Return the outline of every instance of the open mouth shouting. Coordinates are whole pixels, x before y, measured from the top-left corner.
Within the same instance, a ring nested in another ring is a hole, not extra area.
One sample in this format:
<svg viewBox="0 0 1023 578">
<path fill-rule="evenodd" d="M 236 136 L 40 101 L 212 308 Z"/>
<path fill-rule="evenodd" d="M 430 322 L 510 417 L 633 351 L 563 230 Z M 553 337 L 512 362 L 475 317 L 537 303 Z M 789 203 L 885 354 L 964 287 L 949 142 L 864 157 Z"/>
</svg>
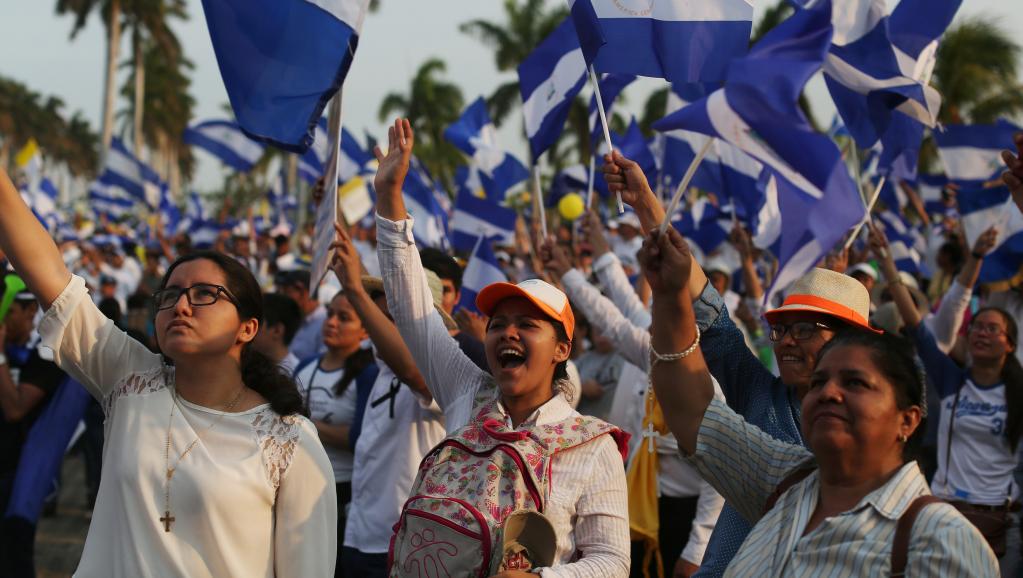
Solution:
<svg viewBox="0 0 1023 578">
<path fill-rule="evenodd" d="M 504 346 L 499 349 L 497 358 L 499 363 L 500 369 L 505 370 L 511 370 L 516 369 L 525 364 L 526 360 L 525 352 L 517 348 L 509 346 Z"/>
</svg>

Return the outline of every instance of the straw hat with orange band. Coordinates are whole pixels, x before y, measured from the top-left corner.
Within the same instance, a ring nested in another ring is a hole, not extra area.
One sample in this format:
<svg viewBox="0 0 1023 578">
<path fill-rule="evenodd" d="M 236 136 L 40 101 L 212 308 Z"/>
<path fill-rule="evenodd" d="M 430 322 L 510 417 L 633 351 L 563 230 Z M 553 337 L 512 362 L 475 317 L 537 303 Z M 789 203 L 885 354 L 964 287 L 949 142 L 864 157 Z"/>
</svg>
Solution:
<svg viewBox="0 0 1023 578">
<path fill-rule="evenodd" d="M 823 314 L 841 321 L 849 325 L 877 333 L 882 332 L 870 327 L 869 321 L 870 295 L 862 284 L 852 277 L 826 269 L 815 268 L 794 283 L 781 306 L 764 314 L 768 322 L 772 324 L 777 323 L 781 315 L 788 312 L 810 312 Z"/>
</svg>

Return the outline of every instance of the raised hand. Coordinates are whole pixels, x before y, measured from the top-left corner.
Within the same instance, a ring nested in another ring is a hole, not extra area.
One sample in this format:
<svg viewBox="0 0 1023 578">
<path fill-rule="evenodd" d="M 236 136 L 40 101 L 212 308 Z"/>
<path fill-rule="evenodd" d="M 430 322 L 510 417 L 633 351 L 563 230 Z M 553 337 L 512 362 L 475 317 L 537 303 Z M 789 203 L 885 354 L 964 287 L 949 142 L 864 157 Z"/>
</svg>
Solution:
<svg viewBox="0 0 1023 578">
<path fill-rule="evenodd" d="M 655 197 L 646 177 L 638 163 L 625 157 L 618 150 L 612 153 L 603 155 L 605 163 L 601 168 L 611 193 L 617 193 L 621 195 L 622 201 L 638 210 L 644 204 Z"/>
<path fill-rule="evenodd" d="M 652 230 L 644 241 L 638 256 L 644 275 L 655 295 L 675 295 L 681 293 L 687 286 L 693 266 L 693 259 L 688 245 L 681 235 L 674 227 L 670 227 L 661 235 L 658 230 Z"/>
<path fill-rule="evenodd" d="M 460 308 L 453 316 L 458 326 L 459 330 L 481 341 L 485 338 L 487 319 L 485 316 L 472 312 L 465 308 Z"/>
<path fill-rule="evenodd" d="M 362 266 L 360 257 L 347 232 L 340 223 L 335 222 L 334 226 L 336 233 L 335 241 L 330 246 L 334 251 L 333 257 L 329 265 L 337 277 L 344 291 L 358 291 L 362 289 Z"/>
<path fill-rule="evenodd" d="M 539 247 L 538 255 L 540 258 L 544 269 L 554 276 L 558 280 L 573 267 L 571 257 L 565 248 L 557 244 L 553 237 L 548 237 Z"/>
<path fill-rule="evenodd" d="M 586 235 L 586 238 L 591 247 L 593 257 L 596 258 L 611 251 L 604 231 L 604 226 L 596 210 L 592 209 L 584 215 L 583 229 Z"/>
<path fill-rule="evenodd" d="M 379 146 L 374 147 L 374 152 L 379 164 L 374 181 L 374 186 L 379 198 L 383 200 L 386 208 L 397 205 L 394 200 L 400 200 L 402 187 L 407 174 L 414 143 L 414 135 L 409 119 L 396 119 L 393 126 L 388 128 L 388 149 L 385 156 Z M 405 215 L 396 215 L 396 219 L 403 219 Z M 387 219 L 392 217 L 381 212 Z M 401 202 L 402 211 L 405 205 Z"/>
<path fill-rule="evenodd" d="M 1002 175 L 1002 180 L 1009 187 L 1013 200 L 1021 212 L 1023 212 L 1023 132 L 1019 132 L 1014 135 L 1014 141 L 1017 151 L 1015 155 L 1009 150 L 1002 151 L 1002 158 L 1008 169 Z"/>
<path fill-rule="evenodd" d="M 832 251 L 827 254 L 825 258 L 824 268 L 840 273 L 844 274 L 848 266 L 849 258 L 849 252 L 848 248 L 843 248 L 838 251 Z"/>
<path fill-rule="evenodd" d="M 735 247 L 743 261 L 749 260 L 753 260 L 753 245 L 750 234 L 746 230 L 740 223 L 736 223 L 731 232 L 729 239 L 732 245 Z"/>
<path fill-rule="evenodd" d="M 995 227 L 991 227 L 982 233 L 976 240 L 971 250 L 971 255 L 975 257 L 982 257 L 987 255 L 994 247 L 996 242 L 997 242 L 998 232 Z"/>
</svg>

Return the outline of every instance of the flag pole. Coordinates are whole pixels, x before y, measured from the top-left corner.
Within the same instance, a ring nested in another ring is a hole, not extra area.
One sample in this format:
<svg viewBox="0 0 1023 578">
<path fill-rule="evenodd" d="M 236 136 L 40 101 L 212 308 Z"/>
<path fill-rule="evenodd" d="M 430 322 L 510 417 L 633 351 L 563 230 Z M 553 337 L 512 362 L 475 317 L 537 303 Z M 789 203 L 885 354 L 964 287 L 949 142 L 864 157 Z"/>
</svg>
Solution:
<svg viewBox="0 0 1023 578">
<path fill-rule="evenodd" d="M 589 211 L 592 205 L 592 200 L 594 189 L 595 167 L 595 155 L 591 155 L 589 167 L 587 186 L 587 193 L 585 205 L 586 210 Z"/>
<path fill-rule="evenodd" d="M 687 169 L 666 211 L 665 217 L 659 228 L 659 234 L 664 234 L 671 220 L 672 215 L 678 207 L 686 189 L 693 177 L 697 168 L 707 153 L 714 140 L 714 137 L 708 136 L 707 140 Z"/>
<path fill-rule="evenodd" d="M 864 225 L 872 220 L 871 215 L 872 210 L 886 181 L 886 176 L 882 176 L 879 181 L 871 197 L 869 202 L 866 206 L 866 213 L 864 217 L 854 230 L 850 236 L 846 241 L 843 250 L 847 250 L 852 244 L 859 234 Z"/>
<path fill-rule="evenodd" d="M 588 65 L 588 69 L 589 77 L 592 87 L 602 128 L 606 146 L 608 147 L 608 153 L 612 154 L 614 149 L 611 141 L 609 129 L 605 111 L 599 89 L 597 76 L 592 65 Z M 616 193 L 617 207 L 620 215 L 624 213 L 624 207 L 620 193 Z"/>
<path fill-rule="evenodd" d="M 533 176 L 535 193 L 534 197 L 537 204 L 537 213 L 540 221 L 542 238 L 547 239 L 547 227 L 545 207 L 542 196 L 539 165 L 539 157 L 533 167 Z"/>
</svg>

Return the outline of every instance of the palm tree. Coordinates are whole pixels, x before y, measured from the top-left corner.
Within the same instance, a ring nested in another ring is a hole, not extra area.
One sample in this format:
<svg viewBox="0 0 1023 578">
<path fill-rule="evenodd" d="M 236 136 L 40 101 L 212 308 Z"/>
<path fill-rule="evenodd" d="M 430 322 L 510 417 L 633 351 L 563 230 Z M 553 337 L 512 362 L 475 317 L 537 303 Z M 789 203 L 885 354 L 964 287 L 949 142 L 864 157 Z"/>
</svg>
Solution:
<svg viewBox="0 0 1023 578">
<path fill-rule="evenodd" d="M 567 14 L 567 8 L 561 7 L 547 11 L 544 0 L 527 0 L 521 3 L 514 0 L 505 0 L 504 7 L 508 22 L 498 23 L 478 19 L 461 24 L 460 30 L 477 38 L 486 45 L 494 50 L 495 62 L 498 72 L 514 71 L 530 52 L 560 24 Z M 495 124 L 499 126 L 521 101 L 517 79 L 500 85 L 488 99 L 488 107 Z"/>
<path fill-rule="evenodd" d="M 1020 84 L 1017 72 L 1020 68 L 1021 47 L 993 18 L 966 18 L 945 34 L 938 47 L 932 83 L 942 95 L 943 102 L 939 120 L 948 123 L 992 123 L 1000 116 L 1013 117 L 1023 112 L 1023 88 Z"/>
<path fill-rule="evenodd" d="M 61 15 L 71 13 L 75 19 L 70 36 L 72 40 L 84 27 L 91 13 L 100 12 L 107 27 L 107 54 L 102 121 L 101 143 L 104 151 L 109 148 L 112 135 L 114 109 L 116 69 L 119 58 L 121 27 L 121 0 L 57 0 L 56 11 Z"/>
<path fill-rule="evenodd" d="M 431 58 L 422 64 L 416 73 L 406 94 L 390 93 L 382 100 L 378 114 L 381 123 L 387 120 L 395 113 L 407 117 L 417 130 L 417 155 L 434 176 L 446 190 L 452 190 L 454 169 L 462 160 L 462 153 L 443 137 L 444 129 L 460 116 L 464 102 L 461 90 L 457 85 L 438 79 L 437 75 L 446 71 L 446 65 L 441 59 Z"/>
</svg>

